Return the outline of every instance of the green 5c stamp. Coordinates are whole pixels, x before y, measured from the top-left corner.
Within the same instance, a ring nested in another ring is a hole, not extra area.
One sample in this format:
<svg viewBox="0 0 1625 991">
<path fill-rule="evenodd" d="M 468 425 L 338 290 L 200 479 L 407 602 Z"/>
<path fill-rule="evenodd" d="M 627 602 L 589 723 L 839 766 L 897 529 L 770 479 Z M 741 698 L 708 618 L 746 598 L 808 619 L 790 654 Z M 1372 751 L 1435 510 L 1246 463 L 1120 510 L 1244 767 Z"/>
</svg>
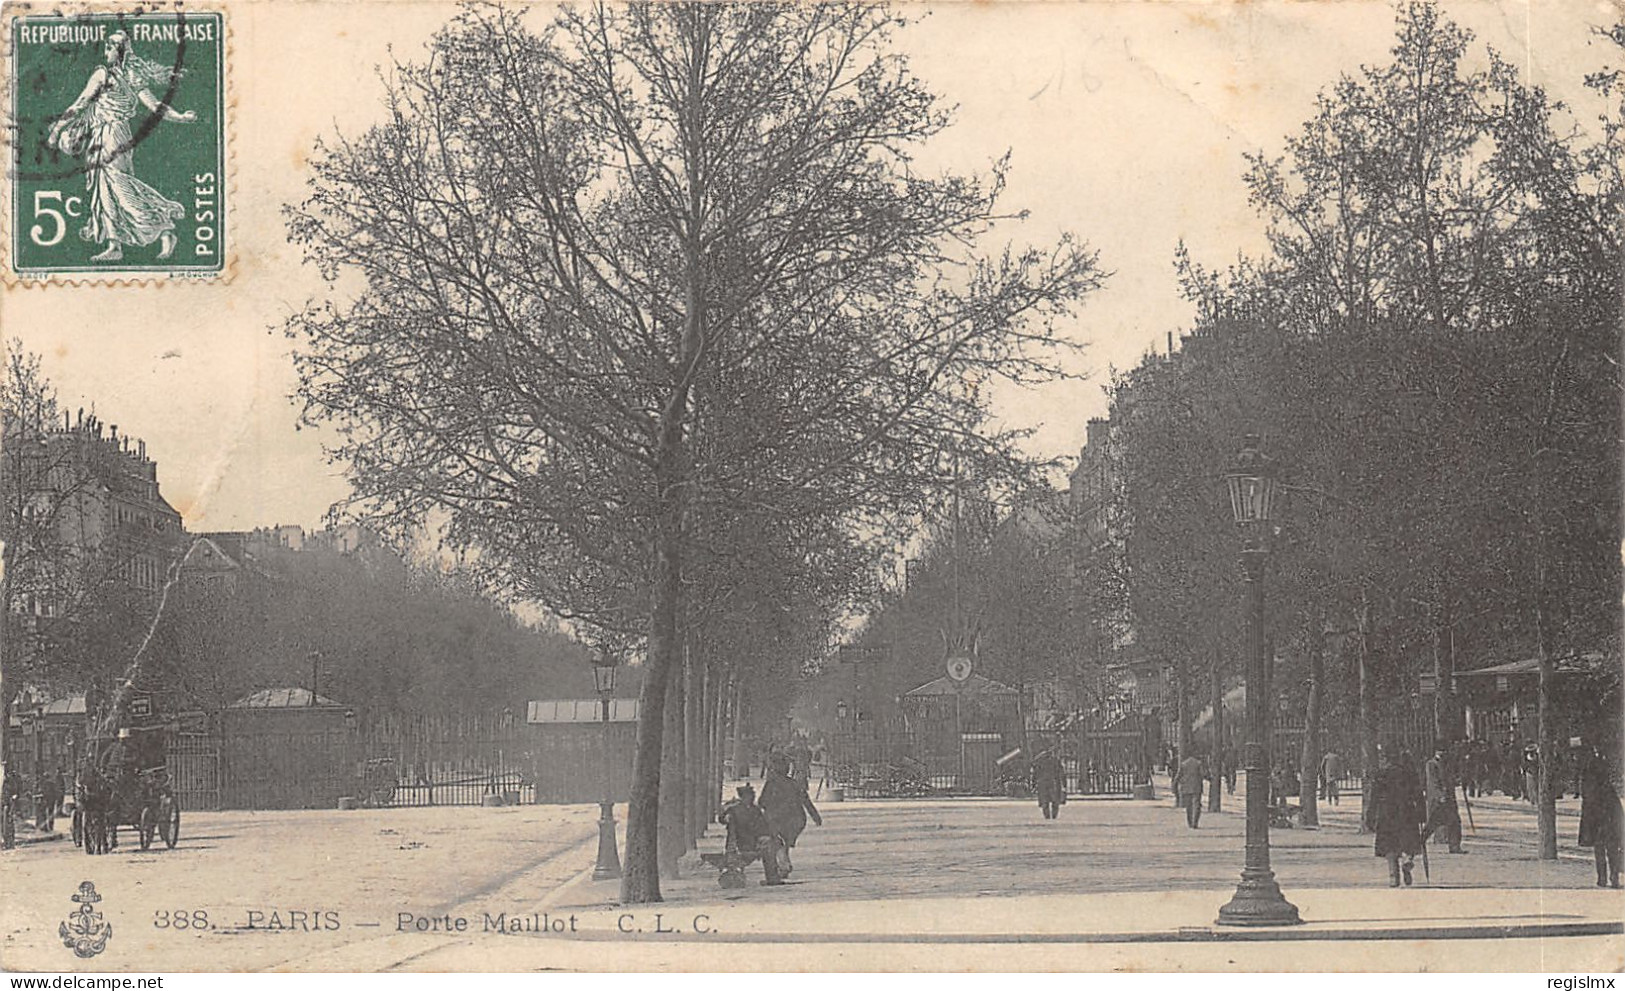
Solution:
<svg viewBox="0 0 1625 991">
<path fill-rule="evenodd" d="M 229 237 L 226 196 L 225 25 L 221 12 L 186 9 L 36 14 L 8 6 L 10 123 L 10 249 L 12 273 L 23 279 L 178 276 L 217 276 L 225 270 Z"/>
</svg>

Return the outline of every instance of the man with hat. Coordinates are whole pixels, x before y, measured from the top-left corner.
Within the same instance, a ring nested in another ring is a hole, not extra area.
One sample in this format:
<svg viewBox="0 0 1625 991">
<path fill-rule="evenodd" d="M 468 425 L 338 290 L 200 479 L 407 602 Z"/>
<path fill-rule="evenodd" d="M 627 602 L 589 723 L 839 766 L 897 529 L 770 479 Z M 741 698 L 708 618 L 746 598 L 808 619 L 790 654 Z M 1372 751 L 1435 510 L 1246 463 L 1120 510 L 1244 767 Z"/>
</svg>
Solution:
<svg viewBox="0 0 1625 991">
<path fill-rule="evenodd" d="M 1448 845 L 1450 854 L 1463 854 L 1461 820 L 1454 794 L 1453 778 L 1443 748 L 1438 748 L 1424 766 L 1424 789 L 1428 812 L 1423 834 L 1424 843 L 1436 832 L 1442 831 Z"/>
<path fill-rule="evenodd" d="M 1192 829 L 1199 828 L 1205 770 L 1202 761 L 1192 752 L 1179 763 L 1174 782 L 1174 789 L 1178 797 L 1179 803 L 1185 809 L 1188 827 Z"/>
<path fill-rule="evenodd" d="M 1375 855 L 1387 859 L 1391 887 L 1411 884 L 1415 858 L 1422 850 L 1421 825 L 1427 818 L 1422 786 L 1406 755 L 1385 746 L 1378 749 L 1381 766 L 1373 782 L 1371 803 L 1364 813 L 1365 827 L 1375 833 Z"/>
<path fill-rule="evenodd" d="M 1045 819 L 1057 819 L 1059 805 L 1064 804 L 1066 800 L 1063 765 L 1053 748 L 1047 748 L 1035 757 L 1029 769 L 1030 786 L 1036 796 Z"/>
<path fill-rule="evenodd" d="M 759 804 L 766 816 L 769 828 L 775 840 L 775 853 L 777 860 L 777 874 L 787 876 L 793 868 L 789 852 L 795 845 L 809 818 L 818 825 L 822 826 L 822 817 L 807 794 L 807 781 L 790 776 L 791 762 L 787 755 L 781 753 L 770 756 L 767 773 Z"/>
<path fill-rule="evenodd" d="M 726 859 L 721 881 L 722 887 L 735 887 L 744 885 L 744 868 L 755 856 L 760 856 L 764 867 L 763 885 L 779 885 L 783 883 L 778 867 L 777 842 L 766 815 L 756 801 L 755 789 L 748 783 L 736 788 L 736 798 L 725 802 L 717 817 L 727 830 Z"/>
</svg>

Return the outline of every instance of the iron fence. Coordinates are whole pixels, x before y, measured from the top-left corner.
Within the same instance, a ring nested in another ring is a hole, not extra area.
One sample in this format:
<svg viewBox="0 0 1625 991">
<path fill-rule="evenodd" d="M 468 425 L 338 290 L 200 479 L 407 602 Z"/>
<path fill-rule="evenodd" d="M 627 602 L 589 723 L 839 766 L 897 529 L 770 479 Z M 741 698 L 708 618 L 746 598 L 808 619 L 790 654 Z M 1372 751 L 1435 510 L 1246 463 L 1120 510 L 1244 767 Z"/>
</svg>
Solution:
<svg viewBox="0 0 1625 991">
<path fill-rule="evenodd" d="M 343 797 L 374 808 L 481 804 L 490 796 L 500 796 L 505 804 L 574 804 L 597 801 L 608 795 L 622 801 L 628 793 L 636 723 L 529 724 L 505 716 L 495 717 L 382 717 L 362 727 L 320 728 L 289 732 L 265 732 L 263 722 L 248 730 L 225 721 L 211 733 L 172 734 L 166 748 L 166 760 L 182 809 L 257 809 L 334 808 Z"/>
<path fill-rule="evenodd" d="M 1130 794 L 1135 783 L 1146 780 L 1152 761 L 1154 730 L 1147 718 L 1130 713 L 1109 724 L 1099 720 L 1077 719 L 1061 725 L 1032 726 L 1023 732 L 982 732 L 947 735 L 876 726 L 865 733 L 840 734 L 828 740 L 828 775 L 855 797 L 903 797 L 933 795 L 1003 795 L 1024 794 L 1030 756 L 1053 746 L 1062 762 L 1068 794 Z"/>
</svg>

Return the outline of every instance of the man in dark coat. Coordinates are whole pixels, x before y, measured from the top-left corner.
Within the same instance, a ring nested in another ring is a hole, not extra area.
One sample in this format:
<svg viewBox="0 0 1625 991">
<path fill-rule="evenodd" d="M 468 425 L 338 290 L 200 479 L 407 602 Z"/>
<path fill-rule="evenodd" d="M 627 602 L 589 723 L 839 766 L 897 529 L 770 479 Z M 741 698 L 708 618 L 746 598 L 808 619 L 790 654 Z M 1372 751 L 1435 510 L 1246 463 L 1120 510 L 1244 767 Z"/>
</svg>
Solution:
<svg viewBox="0 0 1625 991">
<path fill-rule="evenodd" d="M 1059 805 L 1066 802 L 1063 765 L 1053 749 L 1046 749 L 1034 759 L 1029 770 L 1030 785 L 1036 796 L 1043 815 L 1047 819 L 1057 819 Z"/>
<path fill-rule="evenodd" d="M 1579 846 L 1593 846 L 1598 887 L 1621 888 L 1621 861 L 1625 846 L 1625 818 L 1622 814 L 1619 794 L 1610 768 L 1599 750 L 1594 748 L 1586 760 L 1582 774 L 1582 801 L 1578 840 Z"/>
<path fill-rule="evenodd" d="M 780 874 L 787 876 L 793 868 L 789 852 L 806 826 L 809 815 L 818 826 L 822 824 L 821 816 L 807 794 L 807 782 L 790 776 L 790 760 L 783 753 L 770 756 L 766 777 L 759 802 L 780 845 L 778 866 Z"/>
<path fill-rule="evenodd" d="M 1427 808 L 1427 818 L 1423 834 L 1424 842 L 1436 832 L 1442 832 L 1453 854 L 1466 853 L 1462 847 L 1462 830 L 1460 816 L 1454 793 L 1454 776 L 1443 749 L 1438 749 L 1426 763 L 1424 769 L 1424 789 Z"/>
<path fill-rule="evenodd" d="M 744 867 L 757 856 L 761 858 L 764 869 L 763 885 L 778 885 L 783 883 L 778 869 L 777 842 L 764 812 L 756 802 L 754 788 L 747 783 L 737 788 L 736 798 L 725 802 L 717 817 L 727 830 L 726 856 L 721 883 L 723 887 L 738 887 L 744 884 Z"/>
<path fill-rule="evenodd" d="M 1346 771 L 1341 755 L 1334 750 L 1329 750 L 1322 758 L 1320 769 L 1322 792 L 1321 797 L 1333 805 L 1339 804 L 1340 794 L 1340 783 Z"/>
<path fill-rule="evenodd" d="M 1185 808 L 1188 828 L 1197 829 L 1201 812 L 1201 802 L 1205 773 L 1202 761 L 1193 754 L 1187 756 L 1180 762 L 1174 784 L 1174 789 L 1181 805 Z"/>
<path fill-rule="evenodd" d="M 1411 885 L 1415 856 L 1422 851 L 1421 825 L 1427 818 L 1422 785 L 1407 755 L 1384 748 L 1380 755 L 1382 766 L 1373 782 L 1371 806 L 1365 811 L 1365 826 L 1376 833 L 1375 854 L 1388 862 L 1391 888 L 1400 886 L 1402 875 L 1404 885 Z"/>
</svg>

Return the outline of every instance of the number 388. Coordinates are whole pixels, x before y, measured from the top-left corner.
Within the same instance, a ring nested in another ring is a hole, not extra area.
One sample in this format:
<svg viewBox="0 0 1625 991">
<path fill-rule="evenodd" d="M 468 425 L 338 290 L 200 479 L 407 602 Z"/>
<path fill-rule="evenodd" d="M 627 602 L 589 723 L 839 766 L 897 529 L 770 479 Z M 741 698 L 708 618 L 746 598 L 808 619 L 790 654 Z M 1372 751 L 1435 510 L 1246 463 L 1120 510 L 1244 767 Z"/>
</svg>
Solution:
<svg viewBox="0 0 1625 991">
<path fill-rule="evenodd" d="M 157 910 L 154 914 L 153 924 L 155 928 L 181 930 L 194 929 L 203 930 L 211 928 L 206 910 Z"/>
</svg>

